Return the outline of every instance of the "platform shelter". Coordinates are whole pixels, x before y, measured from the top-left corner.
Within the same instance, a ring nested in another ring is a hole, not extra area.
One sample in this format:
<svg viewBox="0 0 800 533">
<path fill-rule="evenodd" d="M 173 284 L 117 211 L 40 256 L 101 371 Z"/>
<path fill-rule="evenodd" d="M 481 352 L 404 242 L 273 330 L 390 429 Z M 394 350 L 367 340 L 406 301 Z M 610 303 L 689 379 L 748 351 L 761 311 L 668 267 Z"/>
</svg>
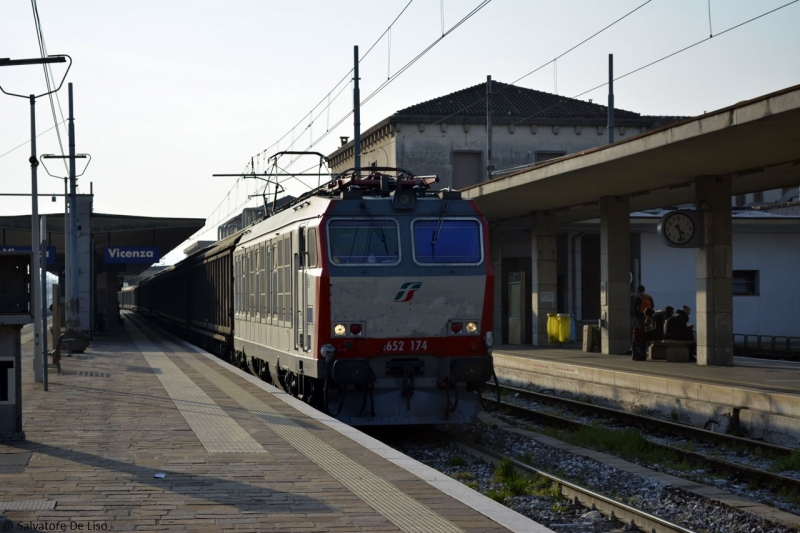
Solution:
<svg viewBox="0 0 800 533">
<path fill-rule="evenodd" d="M 504 260 L 512 252 L 503 246 L 509 234 L 525 235 L 530 256 L 530 278 L 524 285 L 523 298 L 530 298 L 531 315 L 521 326 L 529 328 L 532 345 L 547 345 L 546 315 L 556 313 L 559 290 L 557 244 L 559 226 L 599 218 L 600 224 L 600 299 L 600 321 L 603 353 L 623 353 L 630 347 L 632 290 L 637 287 L 631 258 L 630 213 L 671 206 L 693 207 L 702 217 L 696 260 L 697 289 L 694 315 L 697 327 L 697 363 L 701 365 L 733 365 L 732 195 L 800 185 L 800 89 L 798 85 L 656 129 L 608 145 L 551 160 L 461 190 L 466 198 L 473 198 L 490 223 L 492 231 L 492 261 L 495 274 L 495 337 L 498 343 L 508 342 L 508 318 L 509 294 L 503 273 Z"/>
<path fill-rule="evenodd" d="M 79 266 L 78 289 L 80 330 L 87 331 L 93 339 L 95 331 L 118 319 L 117 293 L 124 280 L 136 277 L 204 226 L 206 219 L 149 217 L 96 213 L 92 210 L 93 194 L 77 196 Z M 45 238 L 48 248 L 47 271 L 59 276 L 59 285 L 63 296 L 65 265 L 64 213 L 46 214 L 47 228 Z M 31 215 L 0 217 L 0 252 L 24 249 L 31 250 Z"/>
</svg>

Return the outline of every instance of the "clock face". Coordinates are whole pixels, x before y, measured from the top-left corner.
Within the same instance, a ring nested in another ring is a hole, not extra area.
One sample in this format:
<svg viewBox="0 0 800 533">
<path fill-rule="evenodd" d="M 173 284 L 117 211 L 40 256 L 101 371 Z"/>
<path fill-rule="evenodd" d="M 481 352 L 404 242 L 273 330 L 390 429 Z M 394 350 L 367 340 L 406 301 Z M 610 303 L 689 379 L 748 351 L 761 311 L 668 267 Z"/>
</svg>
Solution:
<svg viewBox="0 0 800 533">
<path fill-rule="evenodd" d="M 678 212 L 666 218 L 663 224 L 663 234 L 666 239 L 673 244 L 680 245 L 688 243 L 693 237 L 695 233 L 695 227 L 693 219 L 685 214 Z"/>
</svg>

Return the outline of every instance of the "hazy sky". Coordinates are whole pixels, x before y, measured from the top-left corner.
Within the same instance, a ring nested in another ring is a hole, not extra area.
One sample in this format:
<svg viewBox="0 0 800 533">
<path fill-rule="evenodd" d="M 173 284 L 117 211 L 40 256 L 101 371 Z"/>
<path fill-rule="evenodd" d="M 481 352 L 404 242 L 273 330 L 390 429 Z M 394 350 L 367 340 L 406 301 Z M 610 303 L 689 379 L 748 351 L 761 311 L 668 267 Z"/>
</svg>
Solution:
<svg viewBox="0 0 800 533">
<path fill-rule="evenodd" d="M 305 149 L 352 109 L 352 94 L 349 81 L 329 109 L 315 108 L 316 121 L 307 129 L 310 112 L 352 68 L 354 44 L 364 55 L 406 5 L 408 0 L 271 1 L 97 0 L 38 0 L 38 11 L 48 53 L 72 55 L 74 62 L 66 81 L 74 84 L 77 151 L 91 154 L 93 161 L 79 183 L 79 192 L 87 192 L 93 182 L 96 212 L 149 216 L 209 218 L 209 233 L 198 237 L 212 238 L 218 221 L 228 219 L 255 189 L 254 181 L 211 177 L 214 173 L 241 173 L 252 158 L 286 135 L 279 148 Z M 361 108 L 362 131 L 399 109 L 485 81 L 486 76 L 510 84 L 645 2 L 641 0 L 576 1 L 493 0 Z M 800 2 L 704 43 L 615 83 L 616 107 L 645 114 L 696 115 L 800 83 Z M 573 96 L 607 81 L 607 53 L 615 55 L 615 74 L 621 75 L 709 36 L 708 0 L 653 0 L 626 19 L 556 62 L 517 83 L 523 87 Z M 391 29 L 391 48 L 385 35 L 360 65 L 362 99 L 473 9 L 481 0 L 414 0 Z M 0 94 L 0 193 L 30 193 L 30 108 L 27 100 Z M 19 59 L 40 56 L 30 0 L 0 1 L 0 57 Z M 711 0 L 711 29 L 715 34 L 784 4 L 790 0 Z M 46 92 L 41 66 L 0 68 L 0 84 L 6 91 L 25 94 Z M 30 214 L 29 197 L 0 197 L 0 215 Z M 351 117 L 312 149 L 328 154 L 338 146 L 340 134 L 352 137 Z M 37 99 L 37 131 L 41 134 L 55 125 L 48 98 Z M 38 153 L 61 153 L 55 128 L 38 137 Z M 63 182 L 40 170 L 39 192 L 63 193 Z M 63 198 L 40 200 L 40 213 L 63 212 Z M 56 117 L 68 117 L 66 82 L 56 101 Z M 607 87 L 579 97 L 605 103 Z M 60 177 L 67 172 L 54 161 L 47 168 Z M 60 81 L 65 67 L 55 64 L 53 74 Z M 62 144 L 67 151 L 67 129 L 62 127 Z"/>
</svg>

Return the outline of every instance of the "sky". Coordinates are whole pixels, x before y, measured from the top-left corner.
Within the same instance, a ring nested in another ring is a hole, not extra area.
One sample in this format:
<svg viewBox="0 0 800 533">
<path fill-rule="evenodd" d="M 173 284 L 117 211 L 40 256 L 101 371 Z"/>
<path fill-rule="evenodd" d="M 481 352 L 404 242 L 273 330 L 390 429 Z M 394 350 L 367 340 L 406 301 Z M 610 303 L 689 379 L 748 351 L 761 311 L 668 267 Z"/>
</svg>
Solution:
<svg viewBox="0 0 800 533">
<path fill-rule="evenodd" d="M 68 117 L 67 83 L 73 83 L 77 153 L 90 153 L 92 161 L 78 182 L 79 193 L 94 192 L 94 212 L 130 215 L 207 219 L 207 225 L 191 239 L 215 239 L 216 227 L 246 206 L 259 205 L 256 180 L 212 175 L 243 173 L 252 160 L 261 173 L 267 156 L 280 149 L 334 152 L 342 135 L 352 137 L 352 87 L 353 45 L 359 46 L 362 101 L 393 76 L 392 81 L 361 107 L 362 132 L 396 111 L 485 81 L 487 74 L 497 81 L 605 104 L 608 87 L 584 92 L 607 81 L 608 54 L 613 52 L 616 77 L 715 35 L 701 44 L 615 82 L 615 107 L 650 115 L 697 115 L 800 83 L 800 1 L 731 31 L 724 31 L 792 0 L 559 0 L 492 0 L 461 25 L 446 33 L 483 1 L 479 0 L 224 0 L 138 0 L 134 2 L 99 0 L 38 0 L 36 4 L 47 53 L 71 55 L 73 63 L 56 98 L 39 97 L 36 106 L 37 154 L 68 153 L 66 125 L 54 127 Z M 30 194 L 30 108 L 28 99 L 0 94 L 0 194 Z M 40 57 L 31 0 L 0 1 L 0 57 L 18 59 Z M 0 67 L 0 86 L 7 92 L 38 95 L 48 91 L 41 66 Z M 64 165 L 53 159 L 39 170 L 39 193 L 63 193 Z M 0 196 L 0 216 L 31 213 L 29 196 Z M 39 199 L 39 213 L 63 213 L 63 197 Z M 643 7 L 551 64 L 556 57 L 638 7 Z M 52 65 L 56 86 L 65 75 L 65 65 Z M 398 71 L 434 42 L 434 47 L 398 76 Z M 301 161 L 290 169 L 298 171 L 314 164 Z M 302 184 L 292 184 L 290 194 L 306 190 Z M 179 251 L 169 255 L 168 263 L 181 256 Z"/>
</svg>

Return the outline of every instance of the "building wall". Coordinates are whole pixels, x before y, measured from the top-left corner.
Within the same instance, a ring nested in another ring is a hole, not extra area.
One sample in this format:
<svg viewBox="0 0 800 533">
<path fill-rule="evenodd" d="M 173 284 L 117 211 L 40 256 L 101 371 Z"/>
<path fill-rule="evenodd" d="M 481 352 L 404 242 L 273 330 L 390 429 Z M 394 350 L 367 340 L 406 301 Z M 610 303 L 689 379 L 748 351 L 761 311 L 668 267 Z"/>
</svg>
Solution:
<svg viewBox="0 0 800 533">
<path fill-rule="evenodd" d="M 481 154 L 481 176 L 485 175 L 487 139 L 487 129 L 485 124 L 424 124 L 396 123 L 392 133 L 362 147 L 362 167 L 373 165 L 405 168 L 419 175 L 437 174 L 440 178 L 440 188 L 452 187 L 453 151 L 477 152 Z M 607 130 L 604 126 L 544 125 L 520 125 L 512 126 L 495 124 L 493 131 L 493 164 L 495 172 L 510 168 L 537 162 L 537 152 L 562 152 L 569 154 L 603 145 L 607 143 Z M 616 140 L 641 133 L 644 128 L 636 127 L 616 127 Z M 354 161 L 351 156 L 334 164 L 331 170 L 337 173 L 353 167 Z"/>
<path fill-rule="evenodd" d="M 734 234 L 733 245 L 733 270 L 759 270 L 759 296 L 734 296 L 734 329 L 735 333 L 793 336 L 800 336 L 800 313 L 797 308 L 800 303 L 800 279 L 797 275 L 796 265 L 800 264 L 800 234 Z"/>
<path fill-rule="evenodd" d="M 446 124 L 424 125 L 403 124 L 395 128 L 397 157 L 397 164 L 418 174 L 439 174 L 441 187 L 452 187 L 453 151 L 476 151 L 482 154 L 482 167 L 484 174 L 486 165 L 487 130 L 485 125 Z M 495 125 L 493 129 L 493 165 L 496 171 L 537 162 L 537 152 L 562 152 L 569 154 L 607 144 L 607 131 L 605 127 L 590 126 L 577 126 L 521 125 L 512 127 L 507 125 Z M 638 134 L 643 130 L 637 127 L 626 127 L 624 136 L 617 127 L 617 139 Z"/>
<path fill-rule="evenodd" d="M 733 270 L 755 270 L 759 272 L 759 296 L 733 296 L 735 334 L 800 336 L 800 322 L 797 306 L 800 301 L 800 281 L 791 265 L 800 264 L 800 233 L 733 233 Z M 654 298 L 657 310 L 671 304 L 675 309 L 685 304 L 695 309 L 696 274 L 696 249 L 676 249 L 667 247 L 654 232 L 641 235 L 642 251 L 642 283 Z"/>
<path fill-rule="evenodd" d="M 696 249 L 681 249 L 667 247 L 656 233 L 642 233 L 641 238 L 641 249 L 640 266 L 641 276 L 640 283 L 645 286 L 646 292 L 653 297 L 656 309 L 663 309 L 667 306 L 671 306 L 677 309 L 684 305 L 688 305 L 693 311 L 689 323 L 694 323 L 694 313 L 696 305 Z"/>
</svg>

